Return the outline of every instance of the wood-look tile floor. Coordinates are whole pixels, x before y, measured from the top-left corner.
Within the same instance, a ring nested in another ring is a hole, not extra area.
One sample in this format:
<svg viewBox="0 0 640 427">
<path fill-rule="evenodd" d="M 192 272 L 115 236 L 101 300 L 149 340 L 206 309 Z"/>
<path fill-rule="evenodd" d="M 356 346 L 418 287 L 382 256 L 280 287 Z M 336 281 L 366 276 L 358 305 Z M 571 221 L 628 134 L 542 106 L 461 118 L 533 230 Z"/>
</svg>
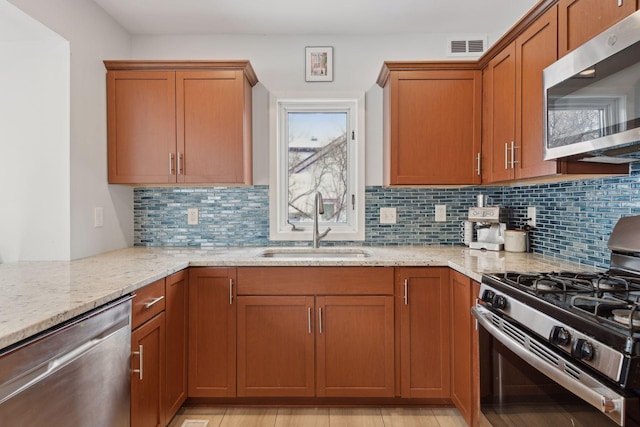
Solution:
<svg viewBox="0 0 640 427">
<path fill-rule="evenodd" d="M 209 420 L 207 427 L 384 427 L 466 427 L 466 423 L 457 410 L 448 408 L 421 409 L 415 408 L 241 408 L 194 407 L 190 408 L 182 408 L 170 423 L 168 427 L 181 427 L 186 420 Z"/>
</svg>

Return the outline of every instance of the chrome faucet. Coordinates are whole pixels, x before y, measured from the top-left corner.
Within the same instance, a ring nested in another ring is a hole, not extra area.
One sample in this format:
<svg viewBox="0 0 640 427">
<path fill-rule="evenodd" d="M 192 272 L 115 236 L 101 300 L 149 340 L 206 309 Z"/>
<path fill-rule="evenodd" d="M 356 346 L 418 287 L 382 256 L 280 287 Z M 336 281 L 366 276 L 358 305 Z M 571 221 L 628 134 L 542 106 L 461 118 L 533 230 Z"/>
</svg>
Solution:
<svg viewBox="0 0 640 427">
<path fill-rule="evenodd" d="M 319 218 L 319 214 L 324 214 L 324 204 L 321 192 L 316 192 L 314 204 L 314 216 L 313 239 L 313 248 L 319 248 L 320 241 L 331 231 L 330 227 L 325 230 L 321 235 L 319 232 L 318 224 Z"/>
</svg>

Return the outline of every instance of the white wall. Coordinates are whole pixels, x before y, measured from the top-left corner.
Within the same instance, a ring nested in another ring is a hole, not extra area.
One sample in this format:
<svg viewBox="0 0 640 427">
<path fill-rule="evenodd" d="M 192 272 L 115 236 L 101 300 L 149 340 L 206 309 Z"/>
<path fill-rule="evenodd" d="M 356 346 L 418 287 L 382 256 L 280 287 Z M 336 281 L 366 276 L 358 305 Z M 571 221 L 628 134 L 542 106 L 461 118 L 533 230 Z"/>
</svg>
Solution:
<svg viewBox="0 0 640 427">
<path fill-rule="evenodd" d="M 0 5 L 0 103 L 0 148 L 3 160 L 0 177 L 0 262 L 46 259 L 69 259 L 70 253 L 69 95 L 69 45 L 63 38 L 45 28 L 12 5 L 2 1 Z"/>
<path fill-rule="evenodd" d="M 68 209 L 63 214 L 67 227 L 68 250 L 65 256 L 42 254 L 38 259 L 78 258 L 132 245 L 133 237 L 132 189 L 124 186 L 111 186 L 107 185 L 106 158 L 106 87 L 105 70 L 102 60 L 108 58 L 130 59 L 131 39 L 127 32 L 91 0 L 60 0 L 52 1 L 30 0 L 10 0 L 14 5 L 68 41 L 71 56 L 69 64 L 70 78 L 70 119 L 66 120 L 68 128 L 67 175 Z M 39 171 L 25 184 L 40 212 L 49 215 L 49 205 L 45 203 L 40 204 L 38 199 L 47 189 L 47 181 L 52 178 L 44 171 Z M 104 228 L 93 228 L 93 212 L 95 207 L 104 207 Z M 28 247 L 35 247 L 41 243 L 42 233 L 38 232 L 30 235 L 22 233 Z M 49 142 L 46 138 L 34 138 L 30 140 L 36 152 L 42 152 Z M 7 223 L 6 217 L 0 211 L 0 223 Z M 20 180 L 24 175 L 20 173 L 12 181 Z M 19 215 L 23 217 L 27 213 L 23 210 Z M 51 183 L 57 188 L 61 183 Z"/>
</svg>

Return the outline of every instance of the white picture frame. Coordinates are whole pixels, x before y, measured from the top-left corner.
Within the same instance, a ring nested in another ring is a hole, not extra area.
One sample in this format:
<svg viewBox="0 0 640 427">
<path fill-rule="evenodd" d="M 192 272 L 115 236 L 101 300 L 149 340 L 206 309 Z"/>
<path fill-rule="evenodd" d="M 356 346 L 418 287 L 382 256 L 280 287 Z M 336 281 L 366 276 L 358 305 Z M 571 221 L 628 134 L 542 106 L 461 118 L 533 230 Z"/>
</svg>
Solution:
<svg viewBox="0 0 640 427">
<path fill-rule="evenodd" d="M 305 48 L 305 80 L 308 82 L 329 82 L 333 81 L 333 47 L 329 46 L 325 47 L 310 46 Z"/>
</svg>

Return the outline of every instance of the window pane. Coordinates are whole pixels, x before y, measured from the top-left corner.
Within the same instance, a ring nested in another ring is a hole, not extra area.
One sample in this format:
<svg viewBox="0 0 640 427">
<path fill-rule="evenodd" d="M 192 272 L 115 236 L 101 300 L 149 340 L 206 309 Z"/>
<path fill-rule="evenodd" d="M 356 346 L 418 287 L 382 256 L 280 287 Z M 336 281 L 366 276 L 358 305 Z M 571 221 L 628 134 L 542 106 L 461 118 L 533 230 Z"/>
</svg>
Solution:
<svg viewBox="0 0 640 427">
<path fill-rule="evenodd" d="M 314 195 L 319 191 L 323 195 L 325 211 L 321 218 L 322 222 L 337 222 L 344 223 L 348 221 L 347 180 L 347 152 L 346 139 L 348 124 L 348 113 L 343 112 L 287 112 L 288 150 L 288 216 L 290 222 L 302 222 L 313 221 Z"/>
</svg>

